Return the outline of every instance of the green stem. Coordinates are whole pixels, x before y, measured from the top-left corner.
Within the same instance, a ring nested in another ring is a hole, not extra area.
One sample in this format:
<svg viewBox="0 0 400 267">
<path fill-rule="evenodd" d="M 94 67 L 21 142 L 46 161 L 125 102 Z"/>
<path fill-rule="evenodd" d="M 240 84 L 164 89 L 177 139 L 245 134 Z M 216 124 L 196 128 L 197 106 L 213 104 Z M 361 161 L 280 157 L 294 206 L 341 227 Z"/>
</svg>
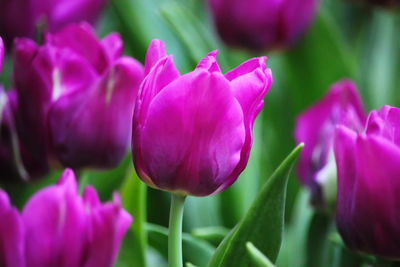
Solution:
<svg viewBox="0 0 400 267">
<path fill-rule="evenodd" d="M 186 196 L 176 194 L 172 194 L 169 225 L 169 240 L 168 249 L 169 267 L 183 267 L 182 250 L 182 223 L 184 203 Z"/>
</svg>

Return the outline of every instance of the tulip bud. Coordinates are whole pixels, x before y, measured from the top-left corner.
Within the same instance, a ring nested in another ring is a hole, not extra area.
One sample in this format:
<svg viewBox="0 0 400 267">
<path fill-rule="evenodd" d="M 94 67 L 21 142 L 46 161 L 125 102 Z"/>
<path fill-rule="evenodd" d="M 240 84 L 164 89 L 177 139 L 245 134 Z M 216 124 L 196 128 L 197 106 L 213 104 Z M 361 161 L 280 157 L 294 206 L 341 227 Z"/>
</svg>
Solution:
<svg viewBox="0 0 400 267">
<path fill-rule="evenodd" d="M 268 0 L 249 0 L 245 1 L 239 0 L 209 0 L 211 10 L 218 33 L 224 42 L 229 45 L 245 48 L 258 52 L 265 50 L 279 50 L 284 49 L 294 44 L 299 38 L 310 24 L 314 17 L 318 2 L 317 0 L 284 0 L 280 1 Z"/>
<path fill-rule="evenodd" d="M 113 202 L 102 204 L 93 188 L 87 187 L 84 192 L 83 198 L 79 197 L 75 176 L 71 170 L 65 170 L 57 184 L 43 189 L 31 197 L 25 206 L 20 216 L 16 209 L 10 207 L 7 196 L 4 192 L 0 191 L 0 215 L 2 219 L 0 226 L 0 266 L 37 267 L 65 266 L 88 267 L 103 267 L 112 266 L 117 254 L 122 239 L 132 221 L 131 216 L 121 208 L 121 204 L 118 195 L 115 195 Z"/>
<path fill-rule="evenodd" d="M 118 34 L 110 34 L 102 40 L 98 41 L 92 29 L 86 24 L 68 26 L 56 34 L 46 34 L 43 46 L 38 46 L 28 39 L 17 39 L 15 43 L 14 56 L 14 79 L 19 101 L 18 115 L 21 119 L 19 126 L 19 132 L 29 150 L 43 157 L 50 155 L 52 161 L 59 162 L 65 166 L 75 168 L 91 167 L 98 168 L 108 168 L 115 167 L 125 155 L 130 144 L 131 126 L 134 105 L 139 85 L 143 77 L 143 67 L 134 59 L 122 56 L 122 42 Z"/>
<path fill-rule="evenodd" d="M 204 196 L 221 192 L 234 182 L 247 164 L 252 142 L 252 129 L 255 118 L 263 106 L 263 99 L 272 84 L 271 70 L 266 68 L 265 57 L 251 59 L 226 74 L 222 74 L 216 60 L 216 50 L 202 59 L 194 71 L 184 75 L 178 73 L 170 56 L 165 56 L 164 45 L 158 40 L 154 40 L 147 51 L 146 59 L 152 58 L 145 65 L 149 72 L 142 84 L 135 108 L 133 124 L 133 159 L 139 177 L 150 186 L 164 190 L 199 196 Z"/>
<path fill-rule="evenodd" d="M 400 108 L 385 106 L 378 111 L 372 111 L 369 115 L 364 133 L 358 133 L 345 126 L 339 126 L 336 131 L 334 147 L 338 173 L 338 195 L 336 211 L 336 218 L 338 230 L 347 246 L 354 250 L 392 259 L 400 259 L 400 235 L 399 228 L 400 216 L 398 207 L 400 192 L 400 146 Z"/>
<path fill-rule="evenodd" d="M 366 118 L 355 86 L 351 81 L 343 80 L 333 85 L 324 98 L 305 111 L 298 117 L 295 130 L 295 138 L 298 143 L 304 142 L 305 146 L 301 154 L 298 167 L 298 174 L 301 182 L 310 190 L 312 199 L 311 200 L 314 206 L 321 207 L 334 203 L 336 199 L 336 168 L 333 150 L 333 145 L 334 131 L 337 124 L 343 124 L 355 130 L 361 130 Z"/>
<path fill-rule="evenodd" d="M 71 23 L 78 23 L 84 21 L 93 24 L 97 19 L 106 4 L 107 0 L 60 0 L 56 1 L 36 0 L 0 0 L 0 33 L 5 39 L 6 45 L 11 45 L 12 41 L 15 37 L 26 37 L 33 38 L 35 34 L 38 30 L 46 30 L 51 32 L 55 32 L 67 25 Z"/>
</svg>

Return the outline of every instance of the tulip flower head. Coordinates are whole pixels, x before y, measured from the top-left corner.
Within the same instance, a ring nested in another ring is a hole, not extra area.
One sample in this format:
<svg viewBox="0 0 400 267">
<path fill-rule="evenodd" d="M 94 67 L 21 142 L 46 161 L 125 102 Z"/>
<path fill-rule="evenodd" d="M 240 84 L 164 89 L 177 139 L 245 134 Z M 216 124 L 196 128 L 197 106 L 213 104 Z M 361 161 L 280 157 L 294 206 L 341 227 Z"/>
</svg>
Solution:
<svg viewBox="0 0 400 267">
<path fill-rule="evenodd" d="M 209 0 L 210 7 L 218 33 L 224 42 L 230 45 L 249 49 L 254 51 L 273 50 L 279 50 L 284 49 L 294 44 L 307 28 L 313 19 L 318 4 L 318 0 L 245 0 Z"/>
<path fill-rule="evenodd" d="M 0 216 L 2 220 L 0 227 L 0 266 L 21 267 L 51 267 L 56 266 L 97 267 L 107 267 L 112 266 L 117 254 L 123 237 L 132 221 L 131 216 L 122 209 L 118 195 L 114 195 L 114 201 L 102 204 L 93 188 L 88 187 L 84 190 L 83 197 L 78 196 L 78 190 L 75 177 L 71 170 L 65 170 L 57 184 L 43 189 L 31 197 L 20 215 L 10 204 L 6 193 L 0 190 Z"/>
<path fill-rule="evenodd" d="M 133 124 L 133 159 L 139 177 L 150 186 L 169 191 L 198 196 L 204 196 L 221 192 L 234 182 L 247 164 L 252 142 L 252 129 L 255 118 L 263 106 L 263 99 L 272 84 L 271 70 L 266 68 L 265 57 L 251 59 L 226 74 L 222 74 L 216 60 L 216 51 L 210 53 L 200 61 L 195 70 L 184 75 L 180 75 L 173 63 L 171 56 L 165 56 L 164 43 L 155 39 L 150 45 L 146 58 L 145 68 L 148 73 L 141 86 L 135 108 Z"/>
<path fill-rule="evenodd" d="M 122 42 L 118 34 L 112 33 L 101 40 L 97 39 L 92 28 L 87 23 L 69 26 L 54 34 L 46 34 L 43 45 L 39 46 L 29 39 L 22 38 L 15 41 L 14 56 L 14 81 L 18 97 L 19 133 L 28 150 L 34 152 L 40 159 L 49 157 L 52 161 L 67 167 L 78 168 L 88 167 L 97 168 L 111 168 L 116 166 L 126 154 L 130 144 L 132 114 L 139 85 L 143 78 L 143 67 L 133 58 L 122 56 Z"/>
<path fill-rule="evenodd" d="M 311 192 L 312 202 L 315 206 L 323 206 L 329 202 L 334 202 L 336 195 L 336 168 L 333 150 L 334 131 L 337 124 L 343 124 L 355 130 L 361 130 L 366 118 L 355 86 L 350 80 L 343 80 L 333 85 L 324 98 L 305 111 L 298 117 L 295 130 L 295 138 L 298 143 L 304 142 L 305 146 L 301 154 L 298 167 L 298 173 L 301 183 L 307 186 Z"/>
<path fill-rule="evenodd" d="M 336 214 L 336 218 L 338 230 L 347 246 L 352 249 L 390 259 L 400 259 L 400 233 L 399 229 L 400 215 L 398 207 L 400 194 L 400 147 L 400 109 L 384 105 L 379 111 L 372 111 L 369 115 L 364 132 L 358 133 L 343 125 L 339 126 L 336 131 L 334 144 L 338 175 L 338 188 Z"/>
</svg>

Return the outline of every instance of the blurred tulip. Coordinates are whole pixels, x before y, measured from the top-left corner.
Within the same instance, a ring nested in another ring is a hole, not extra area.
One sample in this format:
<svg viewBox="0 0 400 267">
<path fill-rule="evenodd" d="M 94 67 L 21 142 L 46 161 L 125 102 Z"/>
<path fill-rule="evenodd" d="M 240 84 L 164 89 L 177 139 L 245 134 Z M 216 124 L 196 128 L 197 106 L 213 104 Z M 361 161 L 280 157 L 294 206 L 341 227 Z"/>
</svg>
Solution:
<svg viewBox="0 0 400 267">
<path fill-rule="evenodd" d="M 337 124 L 343 124 L 354 130 L 362 130 L 366 119 L 366 116 L 363 110 L 361 101 L 358 95 L 355 85 L 350 80 L 343 80 L 333 85 L 325 97 L 304 112 L 298 117 L 295 129 L 295 138 L 297 143 L 304 142 L 305 146 L 301 154 L 298 167 L 298 173 L 301 183 L 308 187 L 311 192 L 312 202 L 315 206 L 323 206 L 334 202 L 336 198 L 336 168 L 333 150 L 334 131 Z"/>
<path fill-rule="evenodd" d="M 16 209 L 10 207 L 7 196 L 4 192 L 0 191 L 0 213 L 2 220 L 0 227 L 0 266 L 37 267 L 67 266 L 86 267 L 105 267 L 112 266 L 117 254 L 123 237 L 132 221 L 131 216 L 121 208 L 121 204 L 118 195 L 114 196 L 113 202 L 102 204 L 93 188 L 87 187 L 84 192 L 83 198 L 79 197 L 75 176 L 71 170 L 65 170 L 56 185 L 47 187 L 33 195 L 24 208 L 20 216 Z M 3 261 L 7 265 L 1 265 Z"/>
<path fill-rule="evenodd" d="M 278 50 L 285 49 L 296 42 L 310 24 L 314 17 L 319 0 L 249 0 L 245 1 L 239 0 L 209 0 L 210 7 L 218 33 L 224 42 L 229 45 L 236 46 L 249 49 L 257 52 L 265 50 Z"/>
<path fill-rule="evenodd" d="M 11 45 L 12 41 L 15 37 L 28 37 L 33 38 L 38 29 L 54 32 L 71 23 L 76 23 L 84 21 L 94 24 L 107 2 L 107 0 L 26 0 L 0 0 L 0 35 L 2 35 L 7 45 Z"/>
<path fill-rule="evenodd" d="M 9 199 L 6 193 L 0 189 L 0 216 L 1 220 L 0 227 L 0 266 L 13 267 L 26 267 L 24 256 L 23 258 L 24 242 L 22 220 L 18 212 L 18 210 L 10 205 Z"/>
<path fill-rule="evenodd" d="M 338 194 L 336 216 L 338 230 L 347 246 L 354 250 L 377 255 L 385 258 L 400 259 L 400 232 L 399 228 L 400 216 L 398 206 L 400 195 L 400 148 L 400 109 L 387 106 L 383 106 L 379 111 L 372 111 L 368 117 L 365 132 L 358 133 L 345 126 L 338 127 L 334 141 L 336 162 L 338 171 Z"/>
<path fill-rule="evenodd" d="M 46 34 L 43 46 L 38 46 L 29 39 L 16 39 L 14 50 L 14 81 L 18 96 L 18 112 L 19 120 L 18 127 L 21 138 L 29 151 L 33 151 L 38 158 L 46 158 L 49 154 L 52 161 L 59 162 L 66 167 L 77 168 L 89 167 L 98 168 L 108 168 L 115 167 L 125 155 L 130 143 L 132 118 L 134 105 L 139 85 L 143 78 L 143 67 L 134 59 L 122 56 L 122 42 L 118 34 L 112 33 L 99 42 L 91 27 L 85 24 L 67 26 L 56 34 Z"/>
<path fill-rule="evenodd" d="M 146 58 L 146 68 L 149 72 L 142 84 L 135 108 L 133 126 L 133 158 L 136 169 L 141 179 L 152 187 L 191 195 L 204 196 L 221 192 L 234 182 L 246 166 L 252 143 L 252 129 L 255 118 L 263 106 L 263 99 L 272 84 L 271 70 L 266 68 L 266 57 L 252 58 L 226 74 L 222 74 L 216 60 L 216 51 L 212 52 L 201 61 L 193 72 L 181 76 L 176 69 L 170 56 L 165 56 L 164 46 L 160 40 L 154 40 L 150 45 Z"/>
</svg>

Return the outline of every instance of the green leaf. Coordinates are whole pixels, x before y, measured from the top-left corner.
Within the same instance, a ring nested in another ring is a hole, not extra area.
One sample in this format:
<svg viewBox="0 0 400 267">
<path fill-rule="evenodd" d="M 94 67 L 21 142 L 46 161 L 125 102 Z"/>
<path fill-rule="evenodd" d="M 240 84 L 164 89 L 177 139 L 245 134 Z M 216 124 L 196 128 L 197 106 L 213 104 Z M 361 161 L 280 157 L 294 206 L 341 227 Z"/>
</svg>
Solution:
<svg viewBox="0 0 400 267">
<path fill-rule="evenodd" d="M 251 242 L 264 254 L 272 261 L 275 262 L 277 256 L 281 245 L 284 222 L 284 215 L 287 183 L 290 172 L 304 144 L 299 144 L 281 164 L 268 180 L 261 190 L 253 204 L 245 216 L 225 238 L 216 251 L 209 265 L 212 267 L 218 267 L 227 266 L 231 267 L 240 266 L 249 266 L 249 261 L 245 246 L 245 242 Z"/>
<path fill-rule="evenodd" d="M 300 190 L 297 196 L 294 208 L 290 225 L 285 230 L 285 237 L 283 241 L 282 249 L 279 255 L 277 262 L 277 266 L 288 266 L 305 267 L 306 259 L 306 252 L 307 234 L 309 227 L 314 211 L 310 204 L 310 194 L 308 190 L 304 189 Z"/>
<path fill-rule="evenodd" d="M 192 235 L 197 238 L 204 240 L 216 246 L 218 246 L 224 238 L 229 232 L 230 231 L 226 228 L 221 226 L 211 226 L 209 227 L 197 228 L 192 231 Z"/>
<path fill-rule="evenodd" d="M 247 242 L 246 244 L 246 248 L 252 262 L 254 266 L 259 267 L 275 267 L 275 265 L 271 263 L 271 261 L 259 250 L 250 242 Z"/>
<path fill-rule="evenodd" d="M 213 254 L 215 249 L 208 243 L 202 240 L 196 238 L 184 232 L 182 236 L 182 240 L 183 254 L 184 262 L 189 262 L 199 267 L 206 266 Z M 147 224 L 146 227 L 148 234 L 149 241 L 149 245 L 156 249 L 156 250 L 166 258 L 168 257 L 168 229 L 164 227 L 157 225 L 151 224 Z"/>
<path fill-rule="evenodd" d="M 146 266 L 146 259 L 147 237 L 145 228 L 146 214 L 147 187 L 137 176 L 132 165 L 128 170 L 125 180 L 121 188 L 121 198 L 123 207 L 133 216 L 134 220 L 123 242 L 120 252 L 117 266 Z"/>
<path fill-rule="evenodd" d="M 325 214 L 315 213 L 310 224 L 308 232 L 307 243 L 307 249 L 306 253 L 307 259 L 305 266 L 310 267 L 328 266 L 332 259 L 330 254 L 331 250 L 331 244 L 328 238 L 332 229 L 333 225 L 332 218 L 331 218 Z"/>
<path fill-rule="evenodd" d="M 193 64 L 188 60 L 189 56 L 186 52 L 186 50 L 182 43 L 176 37 L 169 27 L 161 17 L 160 14 L 160 8 L 165 2 L 165 0 L 112 0 L 112 6 L 120 20 L 122 36 L 125 38 L 125 42 L 130 48 L 132 55 L 136 58 L 143 61 L 148 45 L 152 39 L 157 38 L 165 42 L 167 50 L 169 53 L 174 55 L 174 60 L 181 71 L 189 71 Z"/>
<path fill-rule="evenodd" d="M 216 49 L 219 45 L 215 38 L 211 33 L 211 32 L 198 17 L 196 17 L 192 11 L 181 4 L 177 2 L 169 2 L 160 8 L 161 15 L 169 25 L 171 30 L 173 31 L 189 53 L 194 64 L 196 64 L 203 57 L 211 51 Z M 224 68 L 226 65 L 226 61 L 222 55 L 219 55 L 219 63 Z"/>
</svg>

